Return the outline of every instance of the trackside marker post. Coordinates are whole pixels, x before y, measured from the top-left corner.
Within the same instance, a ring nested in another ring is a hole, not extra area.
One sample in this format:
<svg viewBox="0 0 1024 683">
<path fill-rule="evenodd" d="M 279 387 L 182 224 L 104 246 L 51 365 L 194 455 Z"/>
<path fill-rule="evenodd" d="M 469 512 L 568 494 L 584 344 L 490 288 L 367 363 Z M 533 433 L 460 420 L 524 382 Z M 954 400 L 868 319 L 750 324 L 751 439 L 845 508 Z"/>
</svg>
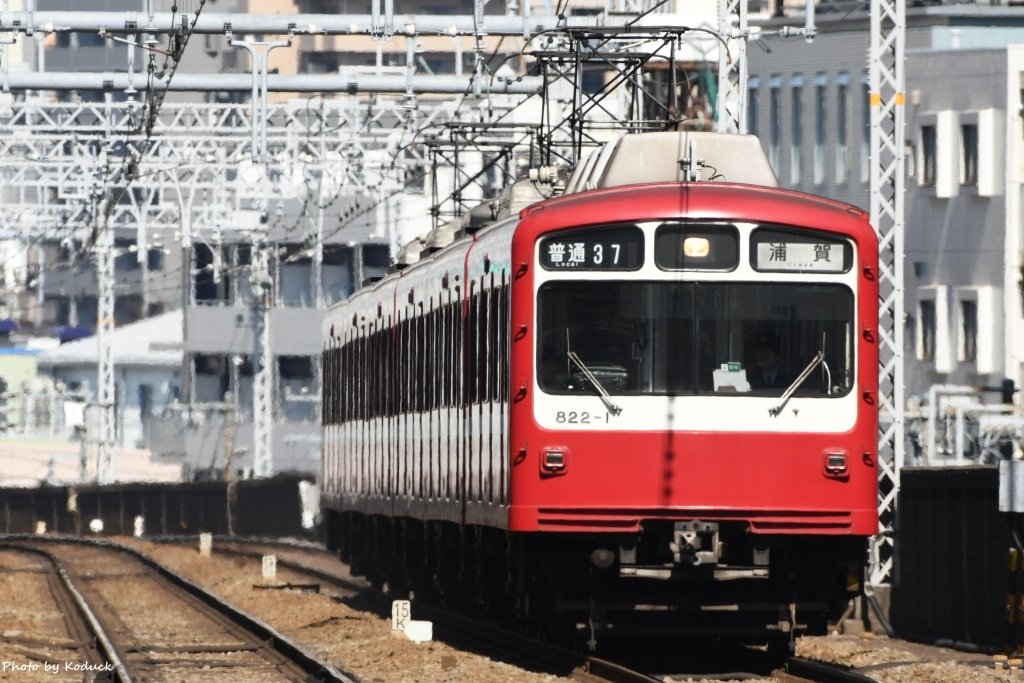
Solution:
<svg viewBox="0 0 1024 683">
<path fill-rule="evenodd" d="M 392 605 L 391 618 L 393 631 L 405 631 L 408 624 L 411 619 L 411 602 L 408 600 L 393 600 Z"/>
<path fill-rule="evenodd" d="M 392 605 L 392 635 L 404 634 L 406 638 L 418 644 L 432 640 L 432 622 L 411 620 L 411 600 L 393 600 Z"/>
<path fill-rule="evenodd" d="M 277 559 L 275 555 L 266 555 L 262 557 L 262 575 L 264 583 L 276 583 L 276 563 Z"/>
<path fill-rule="evenodd" d="M 203 557 L 210 557 L 212 549 L 212 533 L 201 533 L 199 537 L 199 554 Z"/>
</svg>

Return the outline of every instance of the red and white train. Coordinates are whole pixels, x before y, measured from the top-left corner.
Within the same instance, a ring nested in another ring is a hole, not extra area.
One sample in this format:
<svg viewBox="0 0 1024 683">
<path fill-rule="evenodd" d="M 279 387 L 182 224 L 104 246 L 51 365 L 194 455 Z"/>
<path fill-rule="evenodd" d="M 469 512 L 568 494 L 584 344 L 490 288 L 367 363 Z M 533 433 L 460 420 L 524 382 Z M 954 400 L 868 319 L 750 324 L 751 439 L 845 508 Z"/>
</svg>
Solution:
<svg viewBox="0 0 1024 683">
<path fill-rule="evenodd" d="M 821 632 L 859 589 L 867 539 L 877 532 L 877 240 L 864 212 L 846 204 L 779 188 L 757 140 L 747 136 L 675 132 L 626 136 L 583 161 L 558 196 L 531 204 L 532 183 L 521 183 L 493 207 L 474 211 L 446 246 L 442 229 L 431 235 L 417 259 L 332 308 L 324 324 L 322 497 L 327 540 L 355 570 L 394 589 L 520 619 L 542 630 L 574 629 L 592 642 L 603 630 L 726 635 L 788 648 L 796 631 Z"/>
</svg>

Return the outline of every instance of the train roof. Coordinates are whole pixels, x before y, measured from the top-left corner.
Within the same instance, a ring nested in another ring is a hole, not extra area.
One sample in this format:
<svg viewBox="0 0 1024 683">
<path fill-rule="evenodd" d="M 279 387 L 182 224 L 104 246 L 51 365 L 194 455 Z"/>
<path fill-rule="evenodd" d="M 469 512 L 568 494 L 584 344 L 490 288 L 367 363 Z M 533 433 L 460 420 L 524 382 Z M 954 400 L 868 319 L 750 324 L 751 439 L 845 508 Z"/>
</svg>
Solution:
<svg viewBox="0 0 1024 683">
<path fill-rule="evenodd" d="M 637 184 L 665 182 L 683 182 L 689 179 L 752 184 L 768 187 L 778 187 L 779 183 L 758 139 L 751 135 L 688 131 L 670 131 L 621 136 L 581 160 L 567 182 L 564 193 L 568 195 L 590 190 Z"/>
<path fill-rule="evenodd" d="M 657 183 L 621 186 L 562 196 L 529 206 L 520 213 L 523 218 L 530 217 L 537 230 L 545 230 L 564 225 L 583 226 L 590 224 L 637 221 L 637 204 L 643 205 L 647 220 L 669 219 L 685 215 L 692 219 L 771 222 L 838 232 L 849 235 L 860 242 L 874 240 L 874 232 L 866 221 L 867 213 L 850 204 L 792 190 L 734 183 L 690 182 L 686 183 Z"/>
</svg>

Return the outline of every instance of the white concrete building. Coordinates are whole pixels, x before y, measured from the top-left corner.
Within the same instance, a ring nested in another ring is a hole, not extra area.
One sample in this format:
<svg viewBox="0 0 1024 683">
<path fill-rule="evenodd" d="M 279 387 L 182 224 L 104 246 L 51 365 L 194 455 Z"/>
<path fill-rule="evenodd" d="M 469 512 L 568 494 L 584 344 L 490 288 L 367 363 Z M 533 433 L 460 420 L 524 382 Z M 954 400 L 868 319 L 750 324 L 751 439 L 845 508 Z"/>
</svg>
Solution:
<svg viewBox="0 0 1024 683">
<path fill-rule="evenodd" d="M 118 446 L 133 448 L 148 448 L 150 420 L 179 398 L 182 360 L 182 312 L 178 310 L 115 329 L 112 338 L 116 391 L 116 430 Z M 96 336 L 91 336 L 43 353 L 38 358 L 39 374 L 51 377 L 55 384 L 63 384 L 66 392 L 83 393 L 91 398 L 96 396 L 98 350 Z M 66 426 L 69 431 L 75 426 L 72 416 Z M 66 415 L 73 416 L 73 411 L 65 410 Z"/>
</svg>

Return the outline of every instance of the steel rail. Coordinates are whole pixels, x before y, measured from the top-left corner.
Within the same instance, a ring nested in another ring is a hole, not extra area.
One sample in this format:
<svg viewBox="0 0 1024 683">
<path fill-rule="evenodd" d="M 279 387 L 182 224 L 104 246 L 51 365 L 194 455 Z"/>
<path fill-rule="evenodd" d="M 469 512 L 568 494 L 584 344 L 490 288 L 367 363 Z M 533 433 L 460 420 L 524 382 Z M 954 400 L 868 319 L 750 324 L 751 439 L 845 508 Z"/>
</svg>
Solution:
<svg viewBox="0 0 1024 683">
<path fill-rule="evenodd" d="M 440 625 L 457 638 L 500 649 L 511 657 L 528 660 L 543 666 L 569 671 L 574 679 L 587 683 L 657 683 L 661 680 L 610 661 L 578 653 L 490 623 L 454 613 L 429 605 L 416 603 L 417 614 Z M 382 613 L 388 609 L 388 597 L 382 594 L 377 595 L 371 586 L 330 573 L 286 558 L 277 557 L 277 566 L 316 578 L 324 582 L 354 592 L 370 590 Z M 275 545 L 301 552 L 321 552 L 332 557 L 337 557 L 323 548 L 304 543 L 293 543 L 276 540 L 218 536 L 222 543 L 235 543 L 241 545 Z M 263 555 L 258 551 L 215 545 L 215 552 L 257 558 Z M 146 539 L 155 542 L 177 543 L 194 542 L 196 537 L 175 537 L 171 539 Z"/>
<path fill-rule="evenodd" d="M 134 680 L 121 660 L 111 639 L 84 597 L 73 583 L 59 560 L 53 554 L 41 549 L 12 543 L 2 543 L 0 548 L 35 554 L 44 558 L 50 563 L 63 589 L 71 598 L 80 616 L 84 621 L 91 634 L 95 639 L 107 662 L 114 666 L 113 672 L 120 683 L 130 683 Z"/>
<path fill-rule="evenodd" d="M 793 657 L 786 661 L 786 670 L 789 674 L 820 683 L 877 683 L 876 679 L 857 672 L 850 667 L 797 657 Z"/>
<path fill-rule="evenodd" d="M 653 683 L 662 680 L 610 661 L 577 653 L 486 622 L 456 614 L 428 605 L 417 603 L 416 610 L 419 615 L 450 628 L 457 637 L 490 645 L 514 646 L 505 648 L 508 654 L 520 657 L 524 656 L 543 665 L 573 669 L 573 676 L 579 680 L 609 683 Z M 818 683 L 877 683 L 877 680 L 856 671 L 847 666 L 796 657 L 786 660 L 786 670 L 790 675 Z M 299 540 L 294 541 L 256 537 L 215 535 L 214 540 L 221 544 L 277 546 L 289 550 L 320 553 L 332 557 L 337 557 L 321 545 Z M 316 578 L 324 582 L 353 592 L 374 590 L 367 584 L 339 576 L 287 558 L 277 557 L 277 566 Z M 213 551 L 231 555 L 260 558 L 263 552 L 215 544 Z M 169 544 L 196 543 L 198 537 L 194 535 L 147 537 L 150 542 Z M 388 609 L 387 596 L 379 595 L 379 607 L 384 613 Z"/>
<path fill-rule="evenodd" d="M 316 658 L 291 639 L 262 621 L 232 606 L 209 591 L 135 549 L 113 541 L 66 536 L 40 536 L 24 534 L 2 536 L 2 540 L 13 540 L 33 542 L 77 544 L 108 549 L 124 553 L 136 559 L 175 585 L 226 617 L 235 624 L 248 630 L 261 640 L 269 642 L 273 648 L 290 659 L 314 679 L 336 683 L 358 683 L 358 677 Z"/>
</svg>

